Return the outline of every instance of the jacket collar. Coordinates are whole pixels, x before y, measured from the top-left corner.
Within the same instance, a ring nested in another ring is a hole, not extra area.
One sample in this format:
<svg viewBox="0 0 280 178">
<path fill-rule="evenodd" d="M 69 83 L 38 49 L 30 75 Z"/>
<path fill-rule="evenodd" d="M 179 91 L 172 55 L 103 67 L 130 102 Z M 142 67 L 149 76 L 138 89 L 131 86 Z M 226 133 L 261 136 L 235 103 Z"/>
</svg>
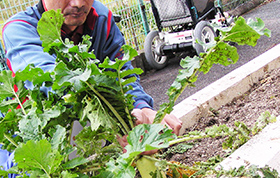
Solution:
<svg viewBox="0 0 280 178">
<path fill-rule="evenodd" d="M 42 17 L 42 15 L 46 10 L 45 9 L 43 0 L 40 0 L 38 4 L 37 5 L 38 10 L 41 15 Z"/>
</svg>

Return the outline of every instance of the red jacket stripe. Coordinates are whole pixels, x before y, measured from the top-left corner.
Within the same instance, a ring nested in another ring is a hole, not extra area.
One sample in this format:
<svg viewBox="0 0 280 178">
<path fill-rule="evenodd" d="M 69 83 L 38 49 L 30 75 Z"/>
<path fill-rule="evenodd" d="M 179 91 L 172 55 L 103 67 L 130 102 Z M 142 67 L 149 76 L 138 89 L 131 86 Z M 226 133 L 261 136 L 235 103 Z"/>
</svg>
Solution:
<svg viewBox="0 0 280 178">
<path fill-rule="evenodd" d="M 107 24 L 107 32 L 106 41 L 108 38 L 110 33 L 111 25 L 112 12 L 109 10 Z"/>
</svg>

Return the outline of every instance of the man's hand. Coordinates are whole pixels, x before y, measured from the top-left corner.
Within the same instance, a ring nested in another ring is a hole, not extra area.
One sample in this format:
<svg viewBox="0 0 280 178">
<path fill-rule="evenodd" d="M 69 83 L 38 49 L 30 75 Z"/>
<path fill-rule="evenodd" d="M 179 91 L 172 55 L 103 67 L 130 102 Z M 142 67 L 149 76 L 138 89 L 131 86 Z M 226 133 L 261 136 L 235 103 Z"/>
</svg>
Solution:
<svg viewBox="0 0 280 178">
<path fill-rule="evenodd" d="M 151 109 L 147 108 L 142 108 L 144 109 L 135 109 L 132 111 L 132 115 L 137 118 L 136 123 L 136 125 L 143 124 L 152 124 L 155 118 L 157 112 Z M 173 130 L 176 135 L 179 135 L 179 132 L 182 126 L 182 121 L 178 119 L 178 118 L 171 114 L 167 114 L 169 115 L 166 115 L 161 123 L 168 126 L 169 128 Z M 120 137 L 118 136 L 117 138 L 120 144 L 123 148 L 128 144 L 127 141 L 127 135 L 126 135 L 122 137 Z M 154 154 L 158 151 L 156 150 L 149 150 L 151 151 L 147 151 L 140 153 L 143 155 L 149 155 Z M 126 152 L 125 148 L 123 151 Z"/>
<path fill-rule="evenodd" d="M 135 109 L 132 111 L 132 115 L 137 118 L 136 123 L 136 125 L 147 123 L 145 124 L 152 124 L 155 118 L 157 112 L 149 108 L 144 108 L 142 109 Z M 164 118 L 161 123 L 167 126 L 171 129 L 173 130 L 176 135 L 179 135 L 179 132 L 182 126 L 182 121 L 177 118 L 177 117 L 172 114 L 167 114 Z"/>
</svg>

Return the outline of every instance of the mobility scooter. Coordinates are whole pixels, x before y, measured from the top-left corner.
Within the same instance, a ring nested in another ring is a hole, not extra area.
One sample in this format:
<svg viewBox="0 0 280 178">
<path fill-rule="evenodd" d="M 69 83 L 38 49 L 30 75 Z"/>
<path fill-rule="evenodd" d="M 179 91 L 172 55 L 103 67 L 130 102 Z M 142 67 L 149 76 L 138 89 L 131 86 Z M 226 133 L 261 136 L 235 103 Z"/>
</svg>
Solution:
<svg viewBox="0 0 280 178">
<path fill-rule="evenodd" d="M 177 53 L 180 53 L 194 49 L 198 55 L 202 52 L 207 52 L 196 40 L 200 40 L 204 43 L 212 43 L 218 32 L 212 27 L 211 23 L 217 23 L 219 26 L 224 27 L 229 26 L 232 19 L 228 19 L 222 9 L 221 0 L 150 0 L 153 13 L 158 30 L 156 31 L 150 31 L 146 37 L 144 45 L 144 50 L 146 59 L 150 67 L 154 69 L 163 69 L 167 64 L 168 60 Z"/>
</svg>

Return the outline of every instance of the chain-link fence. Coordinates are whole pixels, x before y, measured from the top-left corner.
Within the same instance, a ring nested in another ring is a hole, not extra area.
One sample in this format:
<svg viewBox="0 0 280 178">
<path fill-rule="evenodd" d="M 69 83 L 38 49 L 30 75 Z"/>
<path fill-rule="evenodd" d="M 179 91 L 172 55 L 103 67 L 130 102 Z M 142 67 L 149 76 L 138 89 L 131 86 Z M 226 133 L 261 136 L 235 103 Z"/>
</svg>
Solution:
<svg viewBox="0 0 280 178">
<path fill-rule="evenodd" d="M 155 22 L 151 7 L 150 1 L 148 0 L 142 1 L 144 0 L 99 0 L 103 3 L 116 15 L 120 16 L 122 20 L 118 25 L 124 36 L 127 44 L 134 47 L 135 49 L 139 50 L 143 49 L 143 45 L 144 43 L 145 37 L 150 30 L 157 28 Z M 27 7 L 35 5 L 39 0 L 0 0 L 1 13 L 0 22 L 1 29 L 6 20 L 17 12 L 25 10 Z M 224 6 L 224 10 L 229 10 L 234 8 L 248 0 L 222 0 Z M 2 40 L 2 33 L 0 37 Z"/>
</svg>

